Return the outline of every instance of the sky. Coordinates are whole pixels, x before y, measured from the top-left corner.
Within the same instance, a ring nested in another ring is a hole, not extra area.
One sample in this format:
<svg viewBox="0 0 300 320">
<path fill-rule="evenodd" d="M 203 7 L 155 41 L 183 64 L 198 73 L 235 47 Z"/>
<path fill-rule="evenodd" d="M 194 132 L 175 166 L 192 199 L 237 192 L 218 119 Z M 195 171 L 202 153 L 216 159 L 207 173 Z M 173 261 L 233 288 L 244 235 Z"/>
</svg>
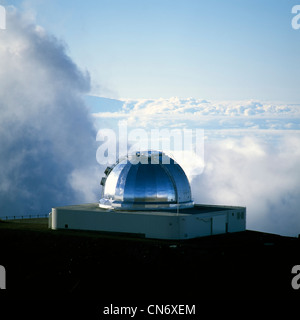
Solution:
<svg viewBox="0 0 300 320">
<path fill-rule="evenodd" d="M 297 103 L 300 97 L 299 84 L 300 63 L 298 58 L 300 51 L 300 30 L 294 30 L 291 25 L 293 15 L 291 11 L 296 2 L 287 0 L 246 0 L 210 1 L 188 0 L 153 0 L 149 1 L 131 0 L 90 0 L 86 1 L 70 0 L 32 0 L 18 1 L 1 0 L 19 8 L 47 30 L 66 42 L 69 54 L 80 67 L 89 71 L 92 79 L 92 90 L 93 94 L 111 98 L 152 99 L 156 98 L 185 97 L 220 100 L 251 99 Z"/>
<path fill-rule="evenodd" d="M 119 121 L 126 122 L 129 131 L 140 128 L 150 132 L 152 128 L 176 130 L 193 129 L 204 129 L 204 154 L 200 160 L 192 156 L 188 162 L 180 162 L 189 178 L 195 203 L 247 206 L 247 229 L 297 236 L 300 232 L 300 111 L 299 68 L 300 30 L 292 29 L 292 8 L 296 3 L 287 0 L 277 1 L 166 1 L 116 1 L 32 0 L 16 1 L 0 0 L 7 9 L 7 24 L 5 30 L 0 30 L 0 216 L 30 214 L 47 214 L 54 206 L 98 201 L 101 193 L 99 182 L 105 168 L 97 160 L 99 130 L 108 128 L 117 131 Z M 201 174 L 194 174 L 197 166 L 202 166 Z"/>
</svg>

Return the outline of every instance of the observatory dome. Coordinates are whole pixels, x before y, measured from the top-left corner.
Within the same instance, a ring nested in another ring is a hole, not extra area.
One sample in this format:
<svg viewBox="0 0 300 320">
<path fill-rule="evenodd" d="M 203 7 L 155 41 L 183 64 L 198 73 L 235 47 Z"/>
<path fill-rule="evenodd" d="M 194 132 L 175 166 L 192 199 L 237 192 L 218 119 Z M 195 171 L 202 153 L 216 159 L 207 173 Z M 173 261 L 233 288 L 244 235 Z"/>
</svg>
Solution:
<svg viewBox="0 0 300 320">
<path fill-rule="evenodd" d="M 111 167 L 107 167 L 105 171 L 105 177 L 100 181 L 103 188 L 103 193 L 99 206 L 103 208 L 114 208 L 124 210 L 155 210 L 168 209 L 187 208 L 193 206 L 190 184 L 185 173 L 179 164 L 162 152 L 154 151 L 141 151 L 119 159 L 115 165 Z"/>
</svg>

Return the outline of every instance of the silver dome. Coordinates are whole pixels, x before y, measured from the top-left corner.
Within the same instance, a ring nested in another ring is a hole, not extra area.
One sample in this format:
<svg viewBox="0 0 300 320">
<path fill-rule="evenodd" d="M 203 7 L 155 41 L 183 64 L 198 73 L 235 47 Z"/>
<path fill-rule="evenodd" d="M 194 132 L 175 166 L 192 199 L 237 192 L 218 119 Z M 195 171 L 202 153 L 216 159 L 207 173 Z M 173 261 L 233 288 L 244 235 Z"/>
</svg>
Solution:
<svg viewBox="0 0 300 320">
<path fill-rule="evenodd" d="M 103 196 L 100 200 L 99 206 L 103 208 L 114 208 L 124 210 L 152 210 L 186 208 L 194 206 L 191 196 L 191 190 L 189 182 L 182 168 L 171 158 L 161 152 L 155 151 L 146 151 L 144 152 L 137 152 L 118 161 L 112 168 L 108 167 L 105 171 L 106 177 L 102 178 L 101 183 L 103 186 Z"/>
</svg>

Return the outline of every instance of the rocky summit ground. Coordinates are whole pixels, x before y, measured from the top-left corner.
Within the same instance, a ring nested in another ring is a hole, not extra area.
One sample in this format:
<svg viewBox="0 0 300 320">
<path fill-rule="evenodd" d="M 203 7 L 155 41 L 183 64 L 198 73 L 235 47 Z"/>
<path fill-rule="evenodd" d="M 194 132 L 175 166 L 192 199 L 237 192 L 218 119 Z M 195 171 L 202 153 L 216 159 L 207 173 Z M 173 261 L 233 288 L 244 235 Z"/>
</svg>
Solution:
<svg viewBox="0 0 300 320">
<path fill-rule="evenodd" d="M 150 299 L 155 300 L 198 301 L 206 299 L 300 299 L 300 290 L 292 289 L 291 282 L 294 275 L 291 272 L 293 265 L 300 265 L 300 239 L 251 231 L 180 241 L 167 241 L 136 238 L 120 234 L 116 235 L 102 233 L 65 230 L 48 230 L 46 219 L 30 219 L 32 220 L 0 221 L 0 264 L 6 268 L 6 290 L 1 290 L 1 298 L 12 299 L 97 299 L 102 301 L 125 300 L 133 300 L 145 301 Z"/>
</svg>

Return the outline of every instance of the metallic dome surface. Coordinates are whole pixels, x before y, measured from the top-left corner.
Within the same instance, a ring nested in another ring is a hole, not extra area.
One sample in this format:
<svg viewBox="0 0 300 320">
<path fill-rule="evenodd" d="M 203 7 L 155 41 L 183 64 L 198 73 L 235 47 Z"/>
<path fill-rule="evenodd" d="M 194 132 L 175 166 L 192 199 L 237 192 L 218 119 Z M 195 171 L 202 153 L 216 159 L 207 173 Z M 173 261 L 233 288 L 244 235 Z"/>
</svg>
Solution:
<svg viewBox="0 0 300 320">
<path fill-rule="evenodd" d="M 106 177 L 102 179 L 101 183 L 103 186 L 103 196 L 100 200 L 99 206 L 103 208 L 113 208 L 121 210 L 153 210 L 170 209 L 187 208 L 193 206 L 190 184 L 182 168 L 171 158 L 161 152 L 155 151 L 137 152 L 121 159 L 111 168 L 108 167 L 105 171 Z"/>
</svg>

